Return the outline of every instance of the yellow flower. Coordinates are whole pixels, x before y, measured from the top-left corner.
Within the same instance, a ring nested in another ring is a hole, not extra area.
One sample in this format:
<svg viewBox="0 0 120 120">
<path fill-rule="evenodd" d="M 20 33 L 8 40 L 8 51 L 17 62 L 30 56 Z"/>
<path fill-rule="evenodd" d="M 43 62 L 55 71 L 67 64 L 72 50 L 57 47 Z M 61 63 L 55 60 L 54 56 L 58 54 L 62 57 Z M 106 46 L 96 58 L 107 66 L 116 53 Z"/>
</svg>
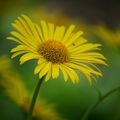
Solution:
<svg viewBox="0 0 120 120">
<path fill-rule="evenodd" d="M 52 14 L 49 14 L 49 10 L 46 8 L 42 6 L 38 7 L 36 7 L 31 11 L 29 11 L 29 14 L 32 14 L 32 16 L 38 23 L 40 19 L 48 20 L 49 21 L 55 24 L 60 25 L 67 25 L 68 26 L 69 25 L 71 20 L 65 15 L 61 12 L 59 11 L 52 11 Z"/>
<path fill-rule="evenodd" d="M 101 49 L 98 47 L 102 45 L 98 44 L 88 43 L 88 41 L 82 37 L 83 32 L 82 31 L 74 32 L 72 31 L 76 28 L 75 27 L 74 25 L 70 25 L 67 29 L 63 26 L 55 26 L 55 25 L 51 23 L 46 23 L 44 20 L 40 21 L 40 25 L 33 23 L 29 17 L 25 15 L 23 15 L 17 19 L 12 25 L 17 31 L 12 31 L 11 33 L 12 37 L 7 37 L 7 39 L 17 42 L 19 45 L 11 50 L 12 54 L 13 52 L 12 58 L 13 58 L 21 54 L 25 54 L 20 58 L 20 64 L 22 64 L 27 61 L 32 59 L 36 59 L 38 60 L 38 64 L 35 69 L 34 72 L 35 74 L 39 73 L 39 78 L 41 78 L 45 75 L 46 75 L 45 80 L 46 81 L 50 79 L 51 77 L 54 79 L 58 77 L 60 73 L 60 70 L 63 74 L 65 82 L 66 81 L 68 80 L 68 76 L 70 77 L 73 83 L 75 83 L 79 81 L 78 74 L 77 76 L 76 70 L 80 71 L 82 73 L 87 77 L 91 84 L 92 77 L 93 79 L 97 76 L 102 76 L 102 74 L 98 67 L 97 68 L 96 64 L 102 64 L 106 65 L 105 61 L 104 63 L 105 57 L 100 53 L 96 51 Z"/>
<path fill-rule="evenodd" d="M 8 96 L 20 107 L 26 112 L 28 111 L 29 105 L 31 101 L 31 94 L 26 87 L 23 81 L 18 73 L 13 69 L 11 64 L 10 61 L 7 56 L 1 56 L 0 59 L 0 75 L 2 75 L 2 78 L 0 78 L 0 85 L 5 88 L 5 92 L 7 96 Z M 53 104 L 47 104 L 39 97 L 37 101 L 36 102 L 33 112 L 33 117 L 37 118 L 41 120 L 64 120 L 61 116 L 60 118 L 59 112 L 58 114 L 55 110 L 55 108 Z M 4 73 L 5 71 L 5 75 Z"/>
<path fill-rule="evenodd" d="M 5 56 L 1 56 L 0 59 L 0 73 L 3 74 L 1 73 L 5 74 L 5 73 L 8 69 L 10 67 L 9 60 L 7 57 L 8 56 L 3 55 Z M 6 58 L 7 58 L 7 59 L 6 60 Z"/>
<path fill-rule="evenodd" d="M 107 44 L 108 45 L 114 48 L 117 48 L 118 47 L 119 49 L 120 45 L 120 30 L 118 29 L 117 29 L 114 31 L 110 29 L 105 25 L 103 24 L 99 24 L 101 25 L 94 26 L 92 29 L 93 33 L 101 38 L 101 40 Z"/>
</svg>

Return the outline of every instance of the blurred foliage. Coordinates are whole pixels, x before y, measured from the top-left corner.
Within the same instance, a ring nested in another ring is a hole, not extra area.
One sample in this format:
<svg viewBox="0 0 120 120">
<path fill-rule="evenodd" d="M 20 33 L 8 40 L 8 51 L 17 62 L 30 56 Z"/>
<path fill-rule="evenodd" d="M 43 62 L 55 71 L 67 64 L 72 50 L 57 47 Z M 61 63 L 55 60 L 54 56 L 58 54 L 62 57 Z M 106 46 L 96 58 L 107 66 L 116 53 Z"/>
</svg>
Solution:
<svg viewBox="0 0 120 120">
<path fill-rule="evenodd" d="M 4 90 L 6 95 L 10 97 L 21 109 L 22 107 L 22 111 L 26 113 L 28 110 L 31 99 L 32 94 L 30 93 L 29 92 L 25 86 L 24 82 L 23 81 L 17 72 L 14 71 L 12 67 L 9 59 L 5 56 L 1 56 L 0 59 L 0 67 L 1 65 L 0 74 L 0 85 L 6 90 Z M 59 115 L 54 109 L 54 108 L 53 104 L 48 104 L 44 103 L 44 101 L 40 98 L 39 98 L 36 103 L 33 113 L 33 117 L 42 120 L 40 119 L 45 120 L 63 120 Z"/>
</svg>

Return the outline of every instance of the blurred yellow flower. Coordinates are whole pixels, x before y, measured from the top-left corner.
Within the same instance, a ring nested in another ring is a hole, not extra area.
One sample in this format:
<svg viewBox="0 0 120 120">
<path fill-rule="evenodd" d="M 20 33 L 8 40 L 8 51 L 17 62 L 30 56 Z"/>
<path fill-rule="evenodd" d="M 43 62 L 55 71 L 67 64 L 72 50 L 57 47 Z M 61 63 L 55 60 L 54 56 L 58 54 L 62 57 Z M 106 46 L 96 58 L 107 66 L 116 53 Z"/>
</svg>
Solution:
<svg viewBox="0 0 120 120">
<path fill-rule="evenodd" d="M 57 25 L 61 25 L 59 26 L 63 25 L 67 26 L 71 23 L 71 19 L 69 19 L 66 15 L 61 12 L 56 10 L 57 11 L 52 11 L 50 15 L 50 11 L 46 8 L 44 7 L 46 6 L 38 6 L 40 7 L 35 7 L 32 11 L 28 11 L 31 12 L 28 14 L 32 14 L 32 16 L 37 23 L 38 21 L 39 23 L 40 19 L 46 20 L 53 23 Z"/>
<path fill-rule="evenodd" d="M 94 26 L 92 29 L 93 33 L 101 38 L 101 40 L 112 47 L 116 48 L 120 47 L 120 30 L 118 29 L 114 31 L 114 30 L 109 29 L 106 25 L 102 24 L 100 25 Z"/>
<path fill-rule="evenodd" d="M 21 107 L 23 110 L 27 112 L 28 110 L 31 98 L 30 99 L 31 94 L 30 93 L 27 89 L 21 78 L 18 73 L 14 71 L 11 65 L 9 60 L 6 56 L 2 56 L 1 58 L 0 56 L 0 75 L 2 75 L 2 78 L 0 80 L 0 85 L 4 87 L 5 89 L 6 96 L 7 94 L 13 101 L 17 103 L 17 105 Z M 42 98 L 38 98 L 37 103 L 36 101 L 35 107 L 33 113 L 33 117 L 37 118 L 41 120 L 63 120 L 65 119 L 61 118 L 59 114 L 55 111 L 54 106 L 53 104 L 47 104 L 42 100 L 40 99 Z M 6 71 L 5 75 L 2 71 L 3 70 L 4 72 Z"/>
<path fill-rule="evenodd" d="M 77 74 L 75 70 L 77 70 L 84 74 L 88 79 L 91 84 L 91 82 L 92 78 L 96 78 L 96 76 L 102 76 L 102 74 L 98 67 L 97 68 L 96 64 L 101 64 L 108 65 L 103 61 L 107 59 L 100 53 L 96 51 L 101 49 L 99 47 L 102 45 L 98 44 L 88 43 L 88 41 L 81 36 L 83 33 L 82 31 L 74 32 L 72 31 L 76 28 L 75 27 L 74 25 L 70 25 L 67 29 L 63 26 L 53 26 L 55 25 L 51 23 L 47 23 L 44 21 L 40 21 L 40 26 L 32 22 L 30 18 L 25 15 L 23 15 L 17 19 L 12 25 L 17 31 L 12 31 L 11 33 L 12 37 L 7 37 L 7 39 L 17 42 L 19 45 L 11 50 L 12 54 L 13 52 L 12 58 L 13 58 L 21 54 L 25 54 L 20 58 L 20 64 L 22 64 L 27 61 L 32 59 L 36 59 L 38 60 L 38 64 L 35 69 L 34 72 L 35 74 L 39 73 L 39 78 L 41 78 L 45 75 L 46 75 L 45 80 L 46 81 L 50 79 L 51 77 L 54 79 L 58 77 L 60 72 L 61 71 L 62 71 L 64 78 L 65 82 L 66 81 L 68 80 L 68 76 L 70 77 L 73 83 L 75 83 L 79 81 L 78 75 Z"/>
<path fill-rule="evenodd" d="M 5 74 L 5 73 L 10 67 L 9 59 L 7 57 L 7 60 L 5 55 L 3 56 L 1 56 L 0 59 L 0 72 L 1 74 Z"/>
</svg>

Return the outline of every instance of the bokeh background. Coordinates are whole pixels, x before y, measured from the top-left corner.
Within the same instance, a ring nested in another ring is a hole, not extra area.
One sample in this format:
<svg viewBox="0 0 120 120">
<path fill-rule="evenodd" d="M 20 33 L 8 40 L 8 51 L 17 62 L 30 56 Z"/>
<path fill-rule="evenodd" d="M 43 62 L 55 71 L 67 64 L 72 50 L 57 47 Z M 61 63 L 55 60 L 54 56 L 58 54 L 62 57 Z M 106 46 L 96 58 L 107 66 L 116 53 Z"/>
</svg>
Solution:
<svg viewBox="0 0 120 120">
<path fill-rule="evenodd" d="M 16 45 L 12 42 L 5 39 L 9 34 L 12 29 L 11 24 L 16 18 L 22 14 L 26 14 L 36 22 L 39 22 L 39 20 L 43 19 L 47 21 L 53 22 L 57 25 L 63 25 L 67 26 L 71 24 L 76 24 L 76 29 L 80 29 L 84 31 L 84 37 L 88 39 L 91 43 L 92 42 L 102 43 L 102 53 L 106 56 L 109 67 L 100 66 L 103 72 L 103 77 L 97 81 L 93 81 L 93 85 L 91 87 L 88 81 L 82 76 L 80 76 L 80 83 L 75 85 L 74 86 L 70 80 L 66 83 L 64 81 L 61 75 L 58 80 L 52 80 L 43 83 L 40 94 L 40 98 L 47 104 L 54 104 L 54 110 L 63 118 L 67 120 L 80 120 L 83 113 L 93 104 L 98 100 L 98 90 L 104 95 L 105 93 L 118 86 L 120 86 L 120 0 L 109 0 L 111 1 L 103 0 L 0 0 L 0 56 L 7 55 L 10 59 L 10 49 Z M 101 103 L 90 115 L 88 119 L 91 120 L 120 120 L 120 90 L 114 94 L 110 96 Z M 0 84 L 0 120 L 25 120 L 25 115 L 21 109 L 11 97 L 4 90 L 8 88 Z M 12 68 L 21 78 L 27 89 L 32 92 L 35 86 L 39 76 L 34 76 L 33 72 L 36 62 L 34 61 L 27 62 L 23 65 L 19 65 L 18 57 L 11 61 Z M 13 92 L 17 94 L 17 88 L 15 89 L 17 86 L 13 86 Z M 0 82 L 2 81 L 2 77 L 3 72 L 0 71 Z M 21 96 L 18 94 L 18 99 L 24 94 L 23 90 Z M 3 74 L 8 74 L 5 70 Z M 1 64 L 0 68 L 1 70 L 3 66 Z M 4 84 L 10 84 L 7 82 Z M 43 120 L 49 120 L 48 118 Z M 49 119 L 52 120 L 57 120 L 55 119 Z"/>
</svg>

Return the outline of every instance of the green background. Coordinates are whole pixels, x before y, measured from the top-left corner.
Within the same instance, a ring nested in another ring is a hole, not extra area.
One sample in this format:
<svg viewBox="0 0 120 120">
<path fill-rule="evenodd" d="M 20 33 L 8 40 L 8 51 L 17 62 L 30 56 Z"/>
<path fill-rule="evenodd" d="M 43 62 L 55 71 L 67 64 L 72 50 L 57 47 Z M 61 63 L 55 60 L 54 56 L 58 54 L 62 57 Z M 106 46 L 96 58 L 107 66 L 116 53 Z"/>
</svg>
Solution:
<svg viewBox="0 0 120 120">
<path fill-rule="evenodd" d="M 109 67 L 101 67 L 103 73 L 103 77 L 96 82 L 94 81 L 92 86 L 90 86 L 88 81 L 84 77 L 80 75 L 80 83 L 75 85 L 74 86 L 70 80 L 66 83 L 65 83 L 61 74 L 58 80 L 50 80 L 46 83 L 45 81 L 42 86 L 40 96 L 48 103 L 53 103 L 56 107 L 56 111 L 60 113 L 60 115 L 69 120 L 80 120 L 82 115 L 90 106 L 96 102 L 98 98 L 98 94 L 97 89 L 99 89 L 103 95 L 110 90 L 120 85 L 120 48 L 115 49 L 101 42 L 100 39 L 96 37 L 92 35 L 87 37 L 88 40 L 97 40 L 103 44 L 102 48 L 102 52 L 106 57 L 108 59 L 107 64 L 108 62 Z M 113 1 L 111 4 L 106 2 L 101 1 L 99 7 L 98 6 L 97 0 L 89 1 L 90 0 L 80 1 L 69 1 L 41 0 L 42 1 L 34 0 L 35 1 L 29 0 L 23 0 L 19 1 L 15 0 L 10 0 L 12 1 L 6 0 L 8 1 L 0 1 L 0 55 L 7 54 L 10 58 L 10 49 L 14 47 L 16 43 L 6 40 L 6 35 L 7 37 L 12 29 L 11 24 L 17 17 L 23 13 L 32 17 L 31 11 L 37 7 L 41 7 L 52 11 L 48 14 L 52 14 L 56 11 L 62 12 L 65 16 L 73 20 L 82 20 L 94 26 L 97 22 L 102 21 L 107 24 L 110 28 L 114 28 L 119 26 L 120 20 L 117 14 L 119 11 L 120 6 L 119 2 Z M 93 112 L 89 117 L 89 120 L 120 120 L 120 92 L 116 92 L 116 93 L 112 95 L 102 102 Z M 0 120 L 24 120 L 24 116 L 19 107 L 8 97 L 4 93 L 2 88 L 0 88 Z M 36 61 L 31 61 L 27 62 L 23 65 L 19 65 L 19 57 L 12 59 L 12 63 L 15 69 L 22 77 L 28 89 L 32 91 L 37 82 L 38 76 L 34 76 L 33 71 L 36 65 Z M 107 8 L 104 8 L 106 4 Z M 113 12 L 111 9 L 113 8 Z M 113 7 L 110 9 L 111 8 L 108 7 Z"/>
</svg>

